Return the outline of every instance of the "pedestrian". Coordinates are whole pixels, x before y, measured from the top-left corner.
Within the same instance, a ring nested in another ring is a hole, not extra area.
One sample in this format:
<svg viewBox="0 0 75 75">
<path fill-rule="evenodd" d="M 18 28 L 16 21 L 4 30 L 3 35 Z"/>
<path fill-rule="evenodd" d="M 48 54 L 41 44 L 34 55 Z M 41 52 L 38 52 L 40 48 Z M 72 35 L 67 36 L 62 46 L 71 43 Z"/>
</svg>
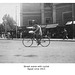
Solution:
<svg viewBox="0 0 75 75">
<path fill-rule="evenodd" d="M 51 34 L 48 30 L 47 32 L 47 35 L 50 39 L 51 35 Z"/>
<path fill-rule="evenodd" d="M 68 33 L 66 29 L 64 27 L 63 34 L 63 39 L 67 39 L 68 41 Z"/>
<path fill-rule="evenodd" d="M 10 39 L 10 32 L 7 32 L 7 39 Z"/>
<path fill-rule="evenodd" d="M 22 32 L 20 32 L 20 38 L 22 38 Z"/>
<path fill-rule="evenodd" d="M 13 31 L 11 31 L 11 37 L 13 40 Z"/>
</svg>

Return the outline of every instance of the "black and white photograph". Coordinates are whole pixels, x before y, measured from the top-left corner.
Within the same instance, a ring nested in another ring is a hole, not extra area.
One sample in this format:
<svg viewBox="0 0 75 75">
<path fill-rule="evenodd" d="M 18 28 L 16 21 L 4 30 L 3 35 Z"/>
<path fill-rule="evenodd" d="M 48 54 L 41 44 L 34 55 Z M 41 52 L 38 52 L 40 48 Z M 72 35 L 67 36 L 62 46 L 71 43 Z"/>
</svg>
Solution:
<svg viewBox="0 0 75 75">
<path fill-rule="evenodd" d="M 0 63 L 75 63 L 75 3 L 0 3 Z"/>
<path fill-rule="evenodd" d="M 56 75 L 57 72 L 58 74 L 59 75 L 65 73 L 65 75 L 74 75 L 74 69 L 75 69 L 73 64 L 75 64 L 75 3 L 71 3 L 63 2 L 59 3 L 59 2 L 54 3 L 50 2 L 34 2 L 28 3 L 30 2 L 24 3 L 25 2 L 20 3 L 16 2 L 14 3 L 10 2 L 12 3 L 0 3 L 0 68 L 2 75 L 4 75 L 8 73 L 8 75 L 9 75 L 10 71 L 12 75 L 23 75 L 24 72 L 24 75 L 28 72 L 28 75 L 32 74 L 32 72 L 29 72 L 33 70 L 35 74 L 41 74 L 41 72 L 44 74 L 42 75 L 48 74 L 48 72 L 52 74 L 50 75 Z M 38 70 L 42 71 L 36 73 L 35 71 L 40 71 Z M 22 64 L 23 64 L 23 66 L 19 65 Z M 10 65 L 11 63 L 11 67 Z M 63 65 L 60 65 L 61 64 Z M 69 64 L 71 65 L 68 65 Z M 3 72 L 4 71 L 6 72 Z"/>
</svg>

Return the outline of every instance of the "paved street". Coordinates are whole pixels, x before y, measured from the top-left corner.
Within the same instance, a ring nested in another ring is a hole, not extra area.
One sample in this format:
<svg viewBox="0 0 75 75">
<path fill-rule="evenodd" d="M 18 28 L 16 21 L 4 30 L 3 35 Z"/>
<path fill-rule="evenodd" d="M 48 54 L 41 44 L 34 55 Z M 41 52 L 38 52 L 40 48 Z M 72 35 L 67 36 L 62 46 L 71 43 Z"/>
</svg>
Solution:
<svg viewBox="0 0 75 75">
<path fill-rule="evenodd" d="M 64 40 L 60 41 L 53 41 L 53 39 L 48 47 L 37 46 L 39 47 L 34 46 L 30 47 L 24 47 L 22 43 L 22 40 L 0 40 L 0 63 L 75 63 L 75 42 L 71 41 L 62 41 Z"/>
</svg>

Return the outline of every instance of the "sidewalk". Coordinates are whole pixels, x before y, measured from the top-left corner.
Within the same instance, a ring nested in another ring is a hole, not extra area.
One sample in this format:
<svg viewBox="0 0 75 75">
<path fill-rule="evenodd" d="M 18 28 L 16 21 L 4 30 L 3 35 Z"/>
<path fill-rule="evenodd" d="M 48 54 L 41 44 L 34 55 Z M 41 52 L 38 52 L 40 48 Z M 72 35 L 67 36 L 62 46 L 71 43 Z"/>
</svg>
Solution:
<svg viewBox="0 0 75 75">
<path fill-rule="evenodd" d="M 75 39 L 63 39 L 65 40 L 61 39 L 49 39 L 52 41 L 58 41 L 69 42 L 75 42 Z"/>
<path fill-rule="evenodd" d="M 75 39 L 67 39 L 69 40 L 65 39 L 64 40 L 62 39 L 52 39 L 51 37 L 50 41 L 58 41 L 69 42 L 75 42 Z M 11 39 L 10 37 L 10 39 L 4 38 L 0 38 L 0 40 L 11 40 L 18 41 L 22 41 L 22 38 L 15 38 Z"/>
</svg>

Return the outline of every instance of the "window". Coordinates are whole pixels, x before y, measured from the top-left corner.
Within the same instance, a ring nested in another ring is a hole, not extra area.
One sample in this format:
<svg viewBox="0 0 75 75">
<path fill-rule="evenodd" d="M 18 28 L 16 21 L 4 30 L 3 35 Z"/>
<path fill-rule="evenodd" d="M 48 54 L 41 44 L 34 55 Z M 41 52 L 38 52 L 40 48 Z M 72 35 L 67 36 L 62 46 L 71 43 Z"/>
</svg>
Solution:
<svg viewBox="0 0 75 75">
<path fill-rule="evenodd" d="M 33 25 L 32 24 L 32 21 L 30 19 L 29 21 L 29 26 Z"/>
<path fill-rule="evenodd" d="M 46 18 L 46 24 L 50 24 L 51 23 L 51 19 L 50 18 Z"/>
<path fill-rule="evenodd" d="M 29 26 L 33 26 L 36 22 L 35 20 L 29 20 L 28 23 L 29 21 Z"/>
<path fill-rule="evenodd" d="M 52 7 L 52 3 L 44 3 L 44 7 L 46 8 L 47 7 Z"/>
</svg>

